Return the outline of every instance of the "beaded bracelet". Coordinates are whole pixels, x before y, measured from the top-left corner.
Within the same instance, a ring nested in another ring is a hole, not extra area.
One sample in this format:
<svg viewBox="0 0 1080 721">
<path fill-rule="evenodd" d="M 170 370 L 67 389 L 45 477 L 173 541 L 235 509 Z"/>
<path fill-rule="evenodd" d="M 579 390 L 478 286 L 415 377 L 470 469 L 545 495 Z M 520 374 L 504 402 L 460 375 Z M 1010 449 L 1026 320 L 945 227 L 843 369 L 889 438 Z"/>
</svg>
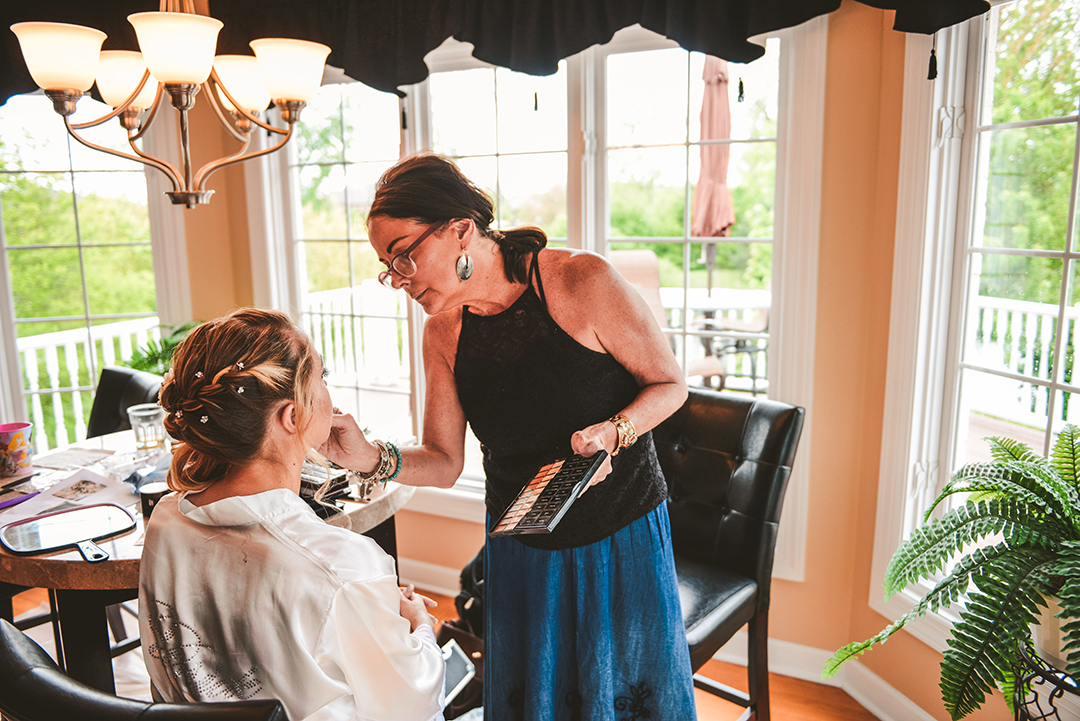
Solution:
<svg viewBox="0 0 1080 721">
<path fill-rule="evenodd" d="M 348 470 L 348 476 L 357 478 L 364 485 L 379 483 L 385 484 L 397 478 L 401 470 L 402 464 L 402 457 L 400 451 L 395 444 L 376 439 L 372 443 L 379 449 L 380 454 L 379 461 L 374 469 L 368 473 L 352 470 Z"/>
</svg>

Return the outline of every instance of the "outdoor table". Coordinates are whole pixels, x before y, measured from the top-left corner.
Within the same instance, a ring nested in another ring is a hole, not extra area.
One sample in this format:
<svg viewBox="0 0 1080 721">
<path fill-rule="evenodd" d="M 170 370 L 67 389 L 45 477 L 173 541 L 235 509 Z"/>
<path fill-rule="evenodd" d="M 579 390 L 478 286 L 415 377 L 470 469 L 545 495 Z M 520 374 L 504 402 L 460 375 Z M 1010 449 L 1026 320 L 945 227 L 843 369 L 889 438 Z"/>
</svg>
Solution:
<svg viewBox="0 0 1080 721">
<path fill-rule="evenodd" d="M 109 693 L 115 692 L 109 631 L 106 616 L 106 606 L 137 598 L 144 525 L 137 497 L 133 495 L 133 502 L 129 509 L 136 518 L 136 528 L 128 533 L 96 543 L 110 556 L 108 560 L 92 564 L 85 561 L 76 550 L 37 555 L 15 555 L 0 546 L 0 581 L 29 587 L 50 589 L 55 595 L 57 622 L 66 673 L 72 678 Z M 391 482 L 377 489 L 365 503 L 342 498 L 353 532 L 370 533 L 383 547 L 393 549 L 393 516 L 411 497 L 416 488 Z M 79 448 L 131 449 L 134 441 L 131 431 L 126 431 L 76 444 Z M 4 524 L 21 519 L 15 514 L 4 517 Z"/>
</svg>

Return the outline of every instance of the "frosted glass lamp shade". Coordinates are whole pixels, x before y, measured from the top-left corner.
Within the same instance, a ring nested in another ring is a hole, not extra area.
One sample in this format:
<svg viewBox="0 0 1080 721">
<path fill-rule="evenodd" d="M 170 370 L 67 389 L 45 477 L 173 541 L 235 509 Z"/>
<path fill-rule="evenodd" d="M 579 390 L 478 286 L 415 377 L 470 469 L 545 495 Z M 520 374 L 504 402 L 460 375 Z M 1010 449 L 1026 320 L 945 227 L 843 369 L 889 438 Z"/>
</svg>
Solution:
<svg viewBox="0 0 1080 721">
<path fill-rule="evenodd" d="M 140 53 L 132 51 L 101 51 L 96 83 L 102 98 L 106 103 L 114 108 L 119 107 L 127 98 L 139 83 L 146 69 L 146 65 Z M 152 75 L 145 84 L 139 94 L 129 107 L 148 109 L 153 102 L 158 84 L 157 80 Z"/>
<path fill-rule="evenodd" d="M 255 52 L 266 88 L 274 100 L 290 100 L 307 102 L 318 92 L 326 58 L 330 51 L 329 47 L 320 43 L 292 39 L 274 38 L 255 39 L 249 43 Z"/>
<path fill-rule="evenodd" d="M 16 34 L 28 69 L 34 81 L 42 88 L 48 90 L 66 90 L 87 91 L 93 84 L 97 70 L 100 48 L 107 34 L 95 29 L 71 24 L 46 22 L 24 22 L 11 25 L 11 30 Z"/>
<path fill-rule="evenodd" d="M 230 55 L 220 55 L 214 58 L 214 67 L 220 80 L 231 95 L 237 100 L 244 110 L 252 113 L 264 111 L 272 100 L 266 89 L 260 71 L 257 59 L 252 56 Z M 223 93 L 220 97 L 225 110 L 234 111 L 234 106 Z"/>
<path fill-rule="evenodd" d="M 146 12 L 128 15 L 129 22 L 134 26 L 142 54 L 153 76 L 163 83 L 181 83 L 200 84 L 206 81 L 212 68 L 218 33 L 224 25 L 218 20 L 205 16 L 186 13 L 166 12 Z"/>
</svg>

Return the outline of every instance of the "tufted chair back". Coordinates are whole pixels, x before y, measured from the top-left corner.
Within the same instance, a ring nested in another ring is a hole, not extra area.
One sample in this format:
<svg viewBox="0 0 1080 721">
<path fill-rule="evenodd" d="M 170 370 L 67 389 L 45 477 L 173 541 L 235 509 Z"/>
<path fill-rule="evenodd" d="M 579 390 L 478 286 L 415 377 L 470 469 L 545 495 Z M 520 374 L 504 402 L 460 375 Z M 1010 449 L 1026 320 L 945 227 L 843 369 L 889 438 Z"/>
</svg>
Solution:
<svg viewBox="0 0 1080 721">
<path fill-rule="evenodd" d="M 15 721 L 56 721 L 63 719 L 98 721 L 289 721 L 281 704 L 278 700 L 257 700 L 228 703 L 194 703 L 190 704 L 152 703 L 117 697 L 87 686 L 64 675 L 44 650 L 31 639 L 6 621 L 0 619 L 0 710 L 5 718 Z"/>
<path fill-rule="evenodd" d="M 695 672 L 740 628 L 750 623 L 750 695 L 732 690 L 695 675 L 698 687 L 755 709 L 754 719 L 768 721 L 767 664 L 767 619 L 775 545 L 782 505 L 803 424 L 804 410 L 786 403 L 692 388 L 683 407 L 653 430 L 658 457 L 668 483 L 672 538 L 684 618 Z"/>
</svg>

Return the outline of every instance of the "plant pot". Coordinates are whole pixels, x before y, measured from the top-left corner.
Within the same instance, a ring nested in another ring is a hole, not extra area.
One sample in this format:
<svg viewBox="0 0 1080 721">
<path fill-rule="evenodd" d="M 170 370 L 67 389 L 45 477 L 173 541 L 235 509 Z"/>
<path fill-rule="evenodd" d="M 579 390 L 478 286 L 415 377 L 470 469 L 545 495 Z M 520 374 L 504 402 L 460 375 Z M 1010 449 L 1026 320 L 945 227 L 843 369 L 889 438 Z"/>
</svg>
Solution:
<svg viewBox="0 0 1080 721">
<path fill-rule="evenodd" d="M 1062 619 L 1056 617 L 1062 610 L 1057 597 L 1049 595 L 1046 599 L 1048 604 L 1047 608 L 1042 610 L 1038 625 L 1031 626 L 1034 649 L 1043 660 L 1055 668 L 1063 671 L 1066 666 L 1067 653 L 1062 650 L 1064 643 L 1062 624 Z"/>
</svg>

